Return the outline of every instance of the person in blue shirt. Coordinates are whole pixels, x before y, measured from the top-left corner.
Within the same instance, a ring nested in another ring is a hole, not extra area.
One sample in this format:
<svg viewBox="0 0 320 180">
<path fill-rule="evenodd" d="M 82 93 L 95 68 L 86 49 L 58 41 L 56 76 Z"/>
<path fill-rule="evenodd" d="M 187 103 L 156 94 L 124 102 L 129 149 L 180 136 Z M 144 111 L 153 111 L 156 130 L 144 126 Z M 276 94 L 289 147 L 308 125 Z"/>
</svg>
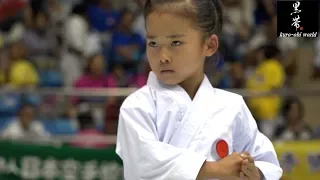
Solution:
<svg viewBox="0 0 320 180">
<path fill-rule="evenodd" d="M 255 17 L 256 25 L 260 25 L 264 24 L 264 23 L 272 18 L 276 13 L 276 8 L 277 10 L 276 3 L 278 1 L 274 0 L 256 0 L 256 9 L 254 13 Z"/>
<path fill-rule="evenodd" d="M 97 2 L 93 2 L 88 5 L 88 9 L 87 11 L 89 20 L 91 25 L 93 29 L 97 30 L 99 32 L 110 32 L 114 30 L 118 22 L 119 22 L 120 14 L 119 12 L 111 8 L 111 6 L 108 0 L 98 0 Z"/>
<path fill-rule="evenodd" d="M 124 9 L 121 13 L 120 20 L 118 25 L 112 37 L 111 54 L 111 64 L 117 64 L 121 63 L 124 67 L 127 72 L 132 73 L 136 71 L 138 65 L 143 58 L 145 43 L 143 38 L 139 35 L 133 32 L 131 28 L 134 20 L 134 15 L 130 10 Z"/>
</svg>

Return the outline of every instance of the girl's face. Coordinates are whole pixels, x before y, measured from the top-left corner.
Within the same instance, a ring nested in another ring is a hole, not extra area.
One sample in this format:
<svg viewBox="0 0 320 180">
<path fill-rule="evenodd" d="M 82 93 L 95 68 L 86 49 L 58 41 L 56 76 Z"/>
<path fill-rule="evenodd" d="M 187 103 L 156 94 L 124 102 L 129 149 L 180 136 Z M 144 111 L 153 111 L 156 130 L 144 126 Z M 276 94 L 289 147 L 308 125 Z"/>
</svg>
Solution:
<svg viewBox="0 0 320 180">
<path fill-rule="evenodd" d="M 150 66 L 153 72 L 155 73 L 159 80 L 168 85 L 173 85 L 183 83 L 188 83 L 185 81 L 193 79 L 190 82 L 196 81 L 200 83 L 203 78 L 203 68 L 206 55 L 207 56 L 212 56 L 217 49 L 218 44 L 208 40 L 204 40 L 202 32 L 197 29 L 191 21 L 186 18 L 178 16 L 174 14 L 154 11 L 147 16 L 146 21 L 147 43 L 147 55 Z"/>
</svg>

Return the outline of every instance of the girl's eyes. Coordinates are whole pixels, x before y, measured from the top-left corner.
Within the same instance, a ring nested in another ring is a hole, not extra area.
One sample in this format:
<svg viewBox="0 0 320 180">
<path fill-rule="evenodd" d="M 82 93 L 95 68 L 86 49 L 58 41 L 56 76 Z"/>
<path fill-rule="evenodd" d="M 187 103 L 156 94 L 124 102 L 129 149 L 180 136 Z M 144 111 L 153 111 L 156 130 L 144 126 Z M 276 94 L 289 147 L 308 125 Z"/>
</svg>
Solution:
<svg viewBox="0 0 320 180">
<path fill-rule="evenodd" d="M 178 46 L 182 44 L 182 42 L 180 41 L 173 41 L 171 44 L 171 46 Z M 150 42 L 149 41 L 148 46 L 153 47 L 158 47 L 158 44 L 155 42 Z"/>
<path fill-rule="evenodd" d="M 157 43 L 154 42 L 150 42 L 147 44 L 151 47 L 157 47 L 158 46 Z"/>
<path fill-rule="evenodd" d="M 181 41 L 173 41 L 171 44 L 171 46 L 178 46 L 182 44 Z"/>
</svg>

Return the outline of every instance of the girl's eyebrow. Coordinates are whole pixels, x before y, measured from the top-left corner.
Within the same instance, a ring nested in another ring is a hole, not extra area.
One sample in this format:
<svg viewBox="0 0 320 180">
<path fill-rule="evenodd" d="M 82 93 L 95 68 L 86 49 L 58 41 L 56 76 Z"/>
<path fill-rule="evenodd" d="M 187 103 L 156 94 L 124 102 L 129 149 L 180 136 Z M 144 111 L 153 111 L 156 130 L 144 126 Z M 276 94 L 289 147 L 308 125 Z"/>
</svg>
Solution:
<svg viewBox="0 0 320 180">
<path fill-rule="evenodd" d="M 179 38 L 186 36 L 185 34 L 176 34 L 174 35 L 173 35 L 165 36 L 170 39 Z M 155 36 L 147 35 L 147 39 L 154 39 L 158 36 Z"/>
</svg>

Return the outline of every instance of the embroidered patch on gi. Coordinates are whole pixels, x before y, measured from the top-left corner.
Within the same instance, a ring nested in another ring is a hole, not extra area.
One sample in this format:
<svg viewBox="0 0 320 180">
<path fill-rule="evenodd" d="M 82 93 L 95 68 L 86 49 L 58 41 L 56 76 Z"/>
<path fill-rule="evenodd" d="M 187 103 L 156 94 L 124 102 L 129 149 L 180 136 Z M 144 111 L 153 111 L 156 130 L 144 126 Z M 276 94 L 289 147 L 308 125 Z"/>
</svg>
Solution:
<svg viewBox="0 0 320 180">
<path fill-rule="evenodd" d="M 224 140 L 219 140 L 216 144 L 216 151 L 220 158 L 224 158 L 224 157 L 228 156 L 229 150 L 229 148 L 227 142 Z"/>
</svg>

